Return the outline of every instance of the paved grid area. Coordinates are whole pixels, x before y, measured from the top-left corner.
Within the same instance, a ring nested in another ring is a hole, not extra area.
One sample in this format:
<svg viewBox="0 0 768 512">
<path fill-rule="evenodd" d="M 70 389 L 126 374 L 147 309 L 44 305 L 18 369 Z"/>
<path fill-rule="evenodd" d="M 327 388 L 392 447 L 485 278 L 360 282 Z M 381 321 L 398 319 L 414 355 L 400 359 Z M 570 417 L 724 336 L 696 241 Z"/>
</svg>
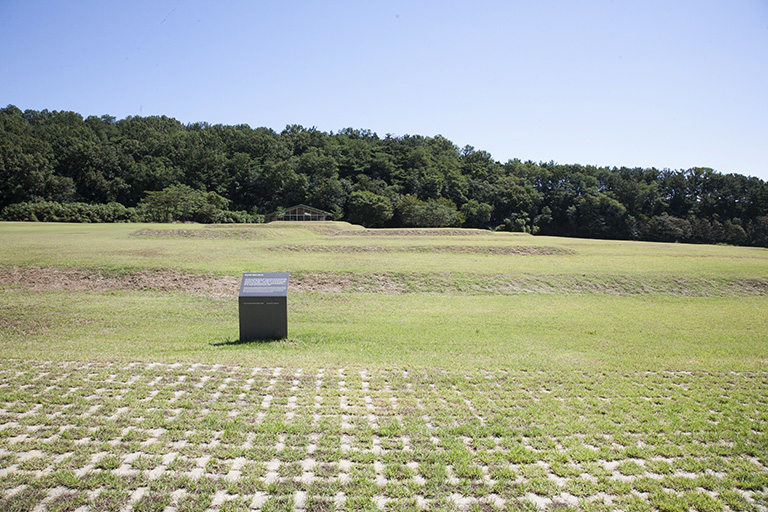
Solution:
<svg viewBox="0 0 768 512">
<path fill-rule="evenodd" d="M 274 368 L 192 364 L 45 362 L 9 360 L 0 362 L 0 510 L 85 511 L 386 510 L 768 510 L 768 373 L 604 372 L 456 371 Z"/>
</svg>

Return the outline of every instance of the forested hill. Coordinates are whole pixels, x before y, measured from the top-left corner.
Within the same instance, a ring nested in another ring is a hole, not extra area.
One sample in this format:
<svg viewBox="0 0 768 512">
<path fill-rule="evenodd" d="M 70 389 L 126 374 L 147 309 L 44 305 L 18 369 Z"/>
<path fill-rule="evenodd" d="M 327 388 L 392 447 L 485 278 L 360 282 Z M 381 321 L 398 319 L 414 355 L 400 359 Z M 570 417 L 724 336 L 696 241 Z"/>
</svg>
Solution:
<svg viewBox="0 0 768 512">
<path fill-rule="evenodd" d="M 304 203 L 332 213 L 335 218 L 370 226 L 465 226 L 568 236 L 734 244 L 768 246 L 768 184 L 760 179 L 734 174 L 724 175 L 705 167 L 682 170 L 601 167 L 512 160 L 505 163 L 495 161 L 489 153 L 469 147 L 459 148 L 446 138 L 411 135 L 381 137 L 367 130 L 345 129 L 333 134 L 293 125 L 279 133 L 267 128 L 182 123 L 169 117 L 86 117 L 68 111 L 23 111 L 10 105 L 0 111 L 0 207 L 4 220 L 124 221 L 128 220 L 224 222 L 253 221 L 284 207 Z"/>
</svg>

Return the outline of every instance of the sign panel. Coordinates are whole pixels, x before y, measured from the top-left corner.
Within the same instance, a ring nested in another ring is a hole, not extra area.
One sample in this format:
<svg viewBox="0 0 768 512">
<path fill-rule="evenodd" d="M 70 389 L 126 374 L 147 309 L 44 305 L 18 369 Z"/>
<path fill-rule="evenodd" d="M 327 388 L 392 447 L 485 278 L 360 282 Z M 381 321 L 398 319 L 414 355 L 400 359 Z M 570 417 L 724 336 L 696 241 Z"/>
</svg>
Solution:
<svg viewBox="0 0 768 512">
<path fill-rule="evenodd" d="M 289 277 L 289 273 L 244 273 L 242 277 L 240 292 L 240 297 L 286 297 L 288 288 Z"/>
<path fill-rule="evenodd" d="M 239 297 L 239 313 L 240 341 L 279 339 L 287 337 L 287 293 L 289 277 L 289 273 L 243 273 Z"/>
</svg>

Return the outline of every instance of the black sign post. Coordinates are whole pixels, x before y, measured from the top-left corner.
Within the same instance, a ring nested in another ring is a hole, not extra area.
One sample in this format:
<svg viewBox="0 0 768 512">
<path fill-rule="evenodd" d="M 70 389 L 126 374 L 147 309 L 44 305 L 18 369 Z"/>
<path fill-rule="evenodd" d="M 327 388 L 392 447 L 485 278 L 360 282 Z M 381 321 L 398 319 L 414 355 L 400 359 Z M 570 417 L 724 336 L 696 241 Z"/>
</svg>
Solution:
<svg viewBox="0 0 768 512">
<path fill-rule="evenodd" d="M 239 296 L 239 317 L 240 341 L 279 339 L 287 337 L 287 293 L 289 277 L 289 273 L 243 273 Z"/>
</svg>

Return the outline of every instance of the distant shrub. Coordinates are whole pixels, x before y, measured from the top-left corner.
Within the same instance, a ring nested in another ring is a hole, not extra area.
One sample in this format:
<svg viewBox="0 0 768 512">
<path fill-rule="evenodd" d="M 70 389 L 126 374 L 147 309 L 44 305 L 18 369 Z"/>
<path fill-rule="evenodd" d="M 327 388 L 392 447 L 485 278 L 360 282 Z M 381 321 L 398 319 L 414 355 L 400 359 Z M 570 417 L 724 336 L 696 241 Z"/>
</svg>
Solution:
<svg viewBox="0 0 768 512">
<path fill-rule="evenodd" d="M 0 213 L 0 220 L 7 221 L 38 222 L 102 223 L 141 222 L 145 221 L 154 222 L 158 221 L 157 216 L 149 213 L 143 208 L 138 209 L 114 202 L 105 204 L 91 204 L 78 202 L 70 203 L 62 203 L 50 201 L 25 202 L 8 205 Z M 172 218 L 171 221 L 193 221 L 205 223 L 258 223 L 264 221 L 264 215 L 256 215 L 243 211 L 232 211 L 219 209 L 209 203 L 205 203 L 203 208 L 196 210 L 191 218 Z"/>
<path fill-rule="evenodd" d="M 691 224 L 688 220 L 680 218 L 663 213 L 662 215 L 651 218 L 646 235 L 646 238 L 653 241 L 668 242 L 686 242 L 691 240 L 693 235 L 693 230 Z"/>
<path fill-rule="evenodd" d="M 221 210 L 212 216 L 213 222 L 211 223 L 264 223 L 264 215 L 253 215 L 243 211 L 237 211 Z"/>
<path fill-rule="evenodd" d="M 51 201 L 29 202 L 17 203 L 6 206 L 0 214 L 1 219 L 7 221 L 54 222 L 94 223 L 135 222 L 140 220 L 139 216 L 134 208 L 127 208 L 121 204 L 115 202 L 104 204 L 70 203 L 62 203 Z"/>
</svg>

